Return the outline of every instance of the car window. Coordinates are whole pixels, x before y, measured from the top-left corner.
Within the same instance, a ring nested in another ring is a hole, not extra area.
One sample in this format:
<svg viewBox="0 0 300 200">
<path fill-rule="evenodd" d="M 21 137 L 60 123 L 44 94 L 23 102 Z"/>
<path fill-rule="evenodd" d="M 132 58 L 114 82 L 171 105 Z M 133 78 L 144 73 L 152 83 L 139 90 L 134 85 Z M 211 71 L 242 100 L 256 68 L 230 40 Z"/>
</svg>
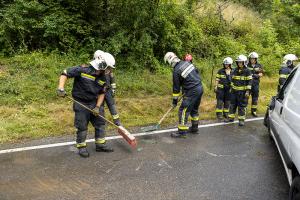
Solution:
<svg viewBox="0 0 300 200">
<path fill-rule="evenodd" d="M 285 98 L 286 94 L 289 90 L 291 86 L 291 83 L 295 74 L 297 70 L 297 68 L 294 70 L 293 70 L 285 82 L 282 88 L 279 92 L 278 97 L 278 99 L 283 100 Z"/>
<path fill-rule="evenodd" d="M 300 76 L 298 76 L 293 88 L 292 89 L 288 97 L 287 98 L 287 102 L 286 106 L 291 110 L 294 112 L 295 112 L 300 115 Z"/>
</svg>

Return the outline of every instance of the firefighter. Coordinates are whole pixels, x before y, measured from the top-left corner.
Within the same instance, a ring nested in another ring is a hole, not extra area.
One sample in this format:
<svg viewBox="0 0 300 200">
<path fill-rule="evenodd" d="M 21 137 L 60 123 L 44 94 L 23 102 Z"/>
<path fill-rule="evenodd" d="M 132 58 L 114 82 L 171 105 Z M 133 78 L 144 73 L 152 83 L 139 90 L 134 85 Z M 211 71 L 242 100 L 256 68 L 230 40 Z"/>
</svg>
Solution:
<svg viewBox="0 0 300 200">
<path fill-rule="evenodd" d="M 293 54 L 288 54 L 284 56 L 283 60 L 283 65 L 279 71 L 279 79 L 278 92 L 282 87 L 284 83 L 295 66 L 294 61 L 298 60 L 297 56 L 296 56 Z"/>
<path fill-rule="evenodd" d="M 218 120 L 222 120 L 223 115 L 226 120 L 228 118 L 229 108 L 230 103 L 231 83 L 231 67 L 233 62 L 232 58 L 228 57 L 226 57 L 223 61 L 223 68 L 220 69 L 217 74 L 216 77 L 215 89 L 217 102 L 216 107 L 216 115 Z"/>
<path fill-rule="evenodd" d="M 103 119 L 97 116 L 100 114 L 102 115 L 104 114 L 104 110 L 100 108 L 100 107 L 104 100 L 105 94 L 104 87 L 105 89 L 105 72 L 108 68 L 107 64 L 111 61 L 107 58 L 103 57 L 94 59 L 90 62 L 90 66 L 86 67 L 78 66 L 69 68 L 63 71 L 60 77 L 57 91 L 57 95 L 61 97 L 65 97 L 67 92 L 63 89 L 68 78 L 74 78 L 72 93 L 72 97 L 77 101 L 83 104 L 95 112 L 92 113 L 75 102 L 73 105 L 73 109 L 75 113 L 75 121 L 74 123 L 77 130 L 76 135 L 76 147 L 78 148 L 78 152 L 81 157 L 89 157 L 89 153 L 87 149 L 86 139 L 87 135 L 88 124 L 90 121 L 95 129 L 95 139 L 96 151 L 110 152 L 114 151 L 107 143 L 105 139 L 105 123 Z"/>
<path fill-rule="evenodd" d="M 115 78 L 113 73 L 113 69 L 115 69 L 115 60 L 113 56 L 111 54 L 103 52 L 104 51 L 98 50 L 94 53 L 94 59 L 103 56 L 109 57 L 112 62 L 110 63 L 109 64 L 110 68 L 107 71 L 106 76 L 105 74 L 106 80 L 106 87 L 105 100 L 104 100 L 111 114 L 115 125 L 120 126 L 121 126 L 121 124 L 118 112 L 117 111 L 115 102 L 114 98 L 116 89 L 116 85 Z"/>
<path fill-rule="evenodd" d="M 257 110 L 259 94 L 259 89 L 260 79 L 263 75 L 263 68 L 261 64 L 259 63 L 258 62 L 258 54 L 255 52 L 251 52 L 248 57 L 249 57 L 249 62 L 248 67 L 252 72 L 252 85 L 250 94 L 251 94 L 252 99 L 251 108 L 251 112 L 252 116 L 257 117 Z"/>
<path fill-rule="evenodd" d="M 237 68 L 234 69 L 232 73 L 231 91 L 231 100 L 229 113 L 228 120 L 225 120 L 225 122 L 233 122 L 235 117 L 236 110 L 238 107 L 238 114 L 239 126 L 244 126 L 244 122 L 246 117 L 246 110 L 251 89 L 252 81 L 252 75 L 251 71 L 247 68 L 247 57 L 243 55 L 239 55 L 236 60 L 236 62 Z"/>
<path fill-rule="evenodd" d="M 183 100 L 180 106 L 178 115 L 179 117 L 178 132 L 172 133 L 171 137 L 181 138 L 185 138 L 188 131 L 192 133 L 198 133 L 199 112 L 198 111 L 203 91 L 202 85 L 198 70 L 193 64 L 187 61 L 183 61 L 178 58 L 173 52 L 167 52 L 164 57 L 164 61 L 173 67 L 173 98 L 172 103 L 175 108 L 177 105 L 179 96 L 182 88 Z M 191 121 L 192 125 L 189 129 L 188 125 L 187 127 L 188 117 L 191 116 Z"/>
</svg>

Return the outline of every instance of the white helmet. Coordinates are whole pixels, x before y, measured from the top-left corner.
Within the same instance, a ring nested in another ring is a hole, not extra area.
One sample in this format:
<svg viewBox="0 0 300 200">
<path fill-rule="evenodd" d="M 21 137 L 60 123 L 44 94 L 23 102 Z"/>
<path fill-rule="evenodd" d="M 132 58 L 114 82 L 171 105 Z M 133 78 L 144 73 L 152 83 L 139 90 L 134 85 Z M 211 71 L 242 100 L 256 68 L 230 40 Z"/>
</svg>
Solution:
<svg viewBox="0 0 300 200">
<path fill-rule="evenodd" d="M 255 52 L 251 52 L 248 57 L 251 58 L 253 58 L 258 59 L 259 55 Z"/>
<path fill-rule="evenodd" d="M 236 64 L 238 62 L 243 62 L 243 63 L 246 67 L 247 63 L 247 57 L 244 55 L 240 55 L 236 58 L 235 62 L 236 60 Z"/>
<path fill-rule="evenodd" d="M 286 55 L 285 55 L 283 59 L 285 60 L 283 61 L 289 61 L 287 60 L 293 61 L 298 60 L 297 56 L 293 54 L 288 54 Z"/>
<path fill-rule="evenodd" d="M 97 58 L 93 60 L 89 63 L 95 68 L 93 69 L 100 70 L 105 70 L 107 67 L 107 65 L 104 59 L 100 58 Z"/>
<path fill-rule="evenodd" d="M 232 65 L 233 61 L 231 57 L 226 57 L 223 61 L 223 62 L 224 65 L 229 64 L 227 65 Z"/>
<path fill-rule="evenodd" d="M 94 54 L 94 59 L 98 58 L 98 59 L 102 57 L 103 56 L 105 52 L 100 50 L 96 50 Z"/>
<path fill-rule="evenodd" d="M 107 67 L 115 68 L 115 58 L 109 53 L 105 52 L 103 55 L 103 57 L 107 65 Z"/>
<path fill-rule="evenodd" d="M 176 62 L 180 61 L 179 60 L 175 53 L 171 52 L 167 52 L 164 57 L 164 62 L 167 63 L 168 61 L 168 64 L 173 65 L 171 64 L 175 61 Z"/>
</svg>

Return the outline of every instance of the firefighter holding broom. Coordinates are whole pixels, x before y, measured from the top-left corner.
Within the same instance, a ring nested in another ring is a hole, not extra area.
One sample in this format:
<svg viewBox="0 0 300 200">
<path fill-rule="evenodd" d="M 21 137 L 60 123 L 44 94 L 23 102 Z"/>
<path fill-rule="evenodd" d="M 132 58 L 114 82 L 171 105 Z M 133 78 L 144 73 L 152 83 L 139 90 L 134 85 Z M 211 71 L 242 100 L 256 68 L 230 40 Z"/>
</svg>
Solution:
<svg viewBox="0 0 300 200">
<path fill-rule="evenodd" d="M 97 115 L 104 115 L 104 110 L 100 108 L 104 100 L 105 96 L 105 75 L 110 69 L 110 63 L 116 62 L 112 56 L 108 57 L 104 56 L 96 58 L 90 62 L 90 66 L 86 67 L 78 66 L 69 68 L 63 71 L 59 79 L 59 83 L 57 91 L 57 95 L 61 97 L 65 97 L 67 92 L 63 89 L 68 78 L 74 78 L 72 93 L 73 100 L 81 103 L 74 102 L 73 107 L 75 114 L 75 121 L 74 123 L 77 130 L 76 135 L 76 147 L 78 148 L 78 152 L 81 157 L 89 157 L 89 153 L 87 149 L 86 139 L 87 135 L 87 128 L 90 121 L 95 129 L 95 141 L 96 151 L 101 152 L 113 152 L 113 148 L 108 145 L 105 139 L 105 121 Z M 83 105 L 94 112 L 91 112 L 82 106 Z"/>
<path fill-rule="evenodd" d="M 201 80 L 197 69 L 191 62 L 185 61 L 180 60 L 173 52 L 167 52 L 164 57 L 164 61 L 173 67 L 173 99 L 172 103 L 174 107 L 177 105 L 180 94 L 182 87 L 183 100 L 179 109 L 179 115 L 178 132 L 172 133 L 171 137 L 181 138 L 185 138 L 188 131 L 192 133 L 198 133 L 198 127 L 199 115 L 198 111 L 203 91 Z M 189 128 L 187 125 L 189 115 L 191 118 L 192 126 Z"/>
</svg>

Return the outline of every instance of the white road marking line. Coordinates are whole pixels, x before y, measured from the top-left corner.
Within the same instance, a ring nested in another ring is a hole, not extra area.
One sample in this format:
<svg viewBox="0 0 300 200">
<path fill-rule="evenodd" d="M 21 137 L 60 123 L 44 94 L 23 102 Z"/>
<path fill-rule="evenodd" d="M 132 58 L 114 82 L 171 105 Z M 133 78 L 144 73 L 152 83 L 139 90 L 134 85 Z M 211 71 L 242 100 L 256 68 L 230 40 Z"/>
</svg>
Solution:
<svg viewBox="0 0 300 200">
<path fill-rule="evenodd" d="M 0 154 L 4 154 L 9 153 L 24 151 L 40 149 L 56 147 L 72 145 L 76 144 L 75 143 L 75 141 L 71 142 L 67 142 L 50 144 L 41 145 L 25 147 L 16 148 L 10 149 L 0 150 Z M 170 132 L 175 131 L 178 129 L 176 128 L 172 128 L 174 129 L 169 129 L 161 130 L 150 132 L 145 132 L 133 134 L 132 135 L 136 137 L 141 136 L 158 134 Z M 210 127 L 225 125 L 229 124 L 238 123 L 238 121 L 234 121 L 236 122 L 226 123 L 223 122 L 219 123 L 207 124 L 203 125 L 199 125 L 199 128 L 203 128 Z M 118 139 L 123 137 L 121 136 L 110 136 L 105 138 L 107 139 L 105 140 L 113 140 Z M 246 122 L 256 121 L 264 119 L 263 117 L 261 117 L 257 118 L 247 119 Z M 85 141 L 88 143 L 93 142 L 96 140 L 92 139 L 90 139 Z"/>
</svg>

